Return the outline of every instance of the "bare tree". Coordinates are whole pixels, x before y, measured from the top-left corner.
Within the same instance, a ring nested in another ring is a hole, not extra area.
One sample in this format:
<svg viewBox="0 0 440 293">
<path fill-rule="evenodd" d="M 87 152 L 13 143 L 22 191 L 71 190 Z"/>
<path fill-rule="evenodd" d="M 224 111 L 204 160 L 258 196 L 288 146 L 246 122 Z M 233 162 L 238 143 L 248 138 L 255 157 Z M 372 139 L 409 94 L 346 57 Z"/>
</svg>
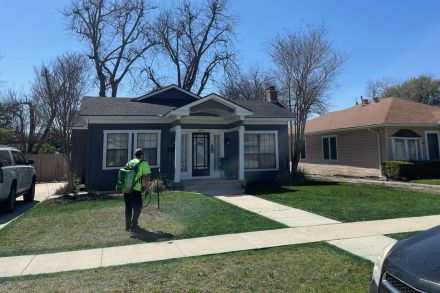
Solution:
<svg viewBox="0 0 440 293">
<path fill-rule="evenodd" d="M 74 186 L 74 178 L 75 172 L 71 159 L 71 139 L 73 120 L 79 109 L 82 97 L 85 93 L 88 87 L 88 71 L 87 60 L 80 55 L 76 54 L 66 54 L 56 59 L 54 70 L 57 76 L 57 80 L 56 85 L 60 87 L 60 94 L 58 97 L 57 102 L 56 113 L 54 121 L 54 129 L 56 129 L 62 145 L 62 153 L 68 165 L 68 185 L 72 190 Z"/>
<path fill-rule="evenodd" d="M 11 130 L 14 137 L 11 144 L 15 144 L 18 148 L 24 152 L 31 152 L 33 142 L 35 138 L 36 122 L 36 106 L 31 97 L 23 92 L 18 91 L 10 88 L 6 90 L 0 103 L 0 126 Z"/>
<path fill-rule="evenodd" d="M 266 72 L 259 66 L 253 66 L 243 73 L 238 67 L 228 71 L 222 82 L 220 82 L 220 92 L 222 96 L 230 100 L 253 100 L 264 99 L 266 88 L 275 84 L 275 78 Z"/>
<path fill-rule="evenodd" d="M 170 62 L 175 68 L 175 76 L 170 78 L 181 88 L 201 94 L 218 68 L 226 68 L 235 62 L 235 54 L 232 46 L 235 38 L 234 24 L 235 20 L 229 9 L 228 0 L 209 0 L 201 5 L 197 5 L 190 1 L 184 1 L 174 10 L 165 10 L 160 14 L 155 27 L 155 31 L 160 43 L 158 52 L 166 62 Z M 161 88 L 164 81 L 169 82 L 169 78 L 159 77 L 160 70 L 151 66 L 146 66 L 144 70 L 148 78 L 157 88 Z"/>
<path fill-rule="evenodd" d="M 40 67 L 34 69 L 34 81 L 32 87 L 32 99 L 37 107 L 37 111 L 38 123 L 40 127 L 38 136 L 39 138 L 34 147 L 32 142 L 32 147 L 30 151 L 38 152 L 44 142 L 45 143 L 46 139 L 53 127 L 56 116 L 58 104 L 58 100 L 63 90 L 63 84 L 58 75 L 57 68 L 58 65 L 56 61 L 53 61 L 48 64 L 44 64 Z"/>
<path fill-rule="evenodd" d="M 67 29 L 87 44 L 87 55 L 93 62 L 99 87 L 99 96 L 106 96 L 106 92 L 110 88 L 112 97 L 116 97 L 120 83 L 134 67 L 135 63 L 142 58 L 144 58 L 147 51 L 157 43 L 151 38 L 150 33 L 149 19 L 154 7 L 143 0 L 71 0 L 70 5 L 62 12 L 66 18 Z"/>
<path fill-rule="evenodd" d="M 382 97 L 383 94 L 386 89 L 393 85 L 392 79 L 385 77 L 381 79 L 371 80 L 370 79 L 367 83 L 365 93 L 366 91 L 366 96 L 371 99 L 375 98 L 376 97 Z"/>
<path fill-rule="evenodd" d="M 291 126 L 292 133 L 290 142 L 291 148 L 292 172 L 296 174 L 304 137 L 304 132 L 307 119 L 311 113 L 323 113 L 326 108 L 326 96 L 331 89 L 335 86 L 336 79 L 347 57 L 344 53 L 333 49 L 331 41 L 328 38 L 328 30 L 323 26 L 309 26 L 300 29 L 298 32 L 294 32 L 283 34 L 279 34 L 273 39 L 269 45 L 269 52 L 278 72 L 283 91 L 286 94 L 287 104 L 294 115 L 294 120 Z"/>
</svg>

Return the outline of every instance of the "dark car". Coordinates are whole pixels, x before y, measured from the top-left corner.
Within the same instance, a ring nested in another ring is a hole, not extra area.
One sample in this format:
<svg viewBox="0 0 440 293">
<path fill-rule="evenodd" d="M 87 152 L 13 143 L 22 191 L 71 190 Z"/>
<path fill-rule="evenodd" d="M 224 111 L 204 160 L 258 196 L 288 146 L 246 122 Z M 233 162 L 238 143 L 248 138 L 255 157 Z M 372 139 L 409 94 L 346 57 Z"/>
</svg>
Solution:
<svg viewBox="0 0 440 293">
<path fill-rule="evenodd" d="M 398 241 L 394 244 L 386 248 L 378 258 L 375 264 L 369 292 L 440 292 L 440 226 L 431 229 L 406 239 Z"/>
</svg>

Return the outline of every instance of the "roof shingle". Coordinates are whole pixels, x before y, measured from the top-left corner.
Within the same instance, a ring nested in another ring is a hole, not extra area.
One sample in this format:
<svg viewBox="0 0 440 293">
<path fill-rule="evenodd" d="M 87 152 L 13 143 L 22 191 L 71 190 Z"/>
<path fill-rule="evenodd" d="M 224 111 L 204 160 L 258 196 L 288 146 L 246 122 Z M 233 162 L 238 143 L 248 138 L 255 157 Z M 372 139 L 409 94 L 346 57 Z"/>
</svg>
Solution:
<svg viewBox="0 0 440 293">
<path fill-rule="evenodd" d="M 438 124 L 440 120 L 440 107 L 432 106 L 411 101 L 404 99 L 391 97 L 382 99 L 378 102 L 373 102 L 365 106 L 359 105 L 344 110 L 327 113 L 317 118 L 307 121 L 305 131 L 306 133 L 333 130 L 371 126 L 377 126 L 387 124 Z"/>
</svg>

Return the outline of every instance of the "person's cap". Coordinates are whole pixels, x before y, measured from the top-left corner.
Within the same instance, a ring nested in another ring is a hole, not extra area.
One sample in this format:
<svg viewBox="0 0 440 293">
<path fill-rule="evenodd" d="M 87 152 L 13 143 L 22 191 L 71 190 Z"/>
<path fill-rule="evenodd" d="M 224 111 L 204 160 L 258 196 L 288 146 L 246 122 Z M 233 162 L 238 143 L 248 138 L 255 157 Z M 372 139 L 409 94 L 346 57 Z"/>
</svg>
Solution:
<svg viewBox="0 0 440 293">
<path fill-rule="evenodd" d="M 135 155 L 137 157 L 139 157 L 144 155 L 144 150 L 141 148 L 137 149 L 136 148 Z"/>
</svg>

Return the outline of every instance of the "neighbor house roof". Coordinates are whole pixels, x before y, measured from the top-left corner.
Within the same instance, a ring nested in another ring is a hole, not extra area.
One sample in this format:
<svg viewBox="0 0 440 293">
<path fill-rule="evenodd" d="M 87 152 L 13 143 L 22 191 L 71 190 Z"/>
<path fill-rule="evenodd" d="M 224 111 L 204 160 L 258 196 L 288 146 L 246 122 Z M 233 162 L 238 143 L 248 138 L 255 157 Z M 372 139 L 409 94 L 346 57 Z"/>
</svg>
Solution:
<svg viewBox="0 0 440 293">
<path fill-rule="evenodd" d="M 172 106 L 142 102 L 127 98 L 90 97 L 84 97 L 81 106 L 79 114 L 81 116 L 162 116 L 177 108 Z M 253 101 L 234 101 L 234 103 L 249 110 L 253 113 L 252 118 L 289 118 L 293 117 L 291 112 L 280 105 L 262 100 L 255 100 Z"/>
<path fill-rule="evenodd" d="M 404 99 L 391 97 L 379 100 L 379 102 L 372 102 L 366 105 L 358 105 L 344 110 L 327 113 L 317 118 L 307 121 L 305 131 L 307 133 L 316 132 L 373 126 L 388 125 L 395 125 L 433 124 L 437 125 L 440 121 L 440 107 L 432 106 L 411 101 Z"/>
</svg>

